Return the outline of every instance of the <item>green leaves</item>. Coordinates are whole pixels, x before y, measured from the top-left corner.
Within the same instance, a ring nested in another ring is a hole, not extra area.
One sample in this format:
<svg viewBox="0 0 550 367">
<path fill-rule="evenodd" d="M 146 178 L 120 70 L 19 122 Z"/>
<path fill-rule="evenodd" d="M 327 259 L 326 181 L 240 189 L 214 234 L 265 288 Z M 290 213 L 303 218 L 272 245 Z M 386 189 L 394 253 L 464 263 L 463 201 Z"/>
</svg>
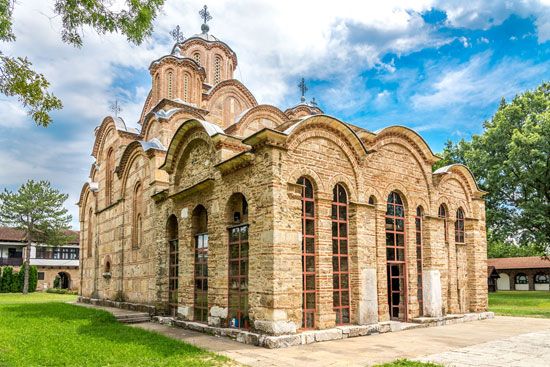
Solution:
<svg viewBox="0 0 550 367">
<path fill-rule="evenodd" d="M 16 58 L 6 57 L 0 53 L 0 92 L 7 96 L 16 96 L 23 106 L 27 108 L 29 114 L 33 119 L 37 125 L 47 127 L 52 121 L 49 111 L 62 108 L 62 104 L 60 100 L 48 91 L 49 83 L 43 75 L 37 73 L 31 69 L 32 64 L 25 58 L 20 57 Z"/>
<path fill-rule="evenodd" d="M 67 200 L 68 196 L 51 187 L 50 183 L 46 181 L 37 181 L 29 180 L 19 188 L 18 192 L 12 192 L 5 190 L 0 195 L 0 223 L 9 226 L 18 228 L 25 231 L 33 240 L 51 245 L 61 245 L 66 243 L 67 237 L 65 233 L 72 218 L 68 213 L 67 209 L 63 207 L 63 203 Z"/>
<path fill-rule="evenodd" d="M 126 5 L 121 11 L 110 10 L 113 6 L 111 0 L 54 0 L 54 12 L 61 17 L 62 24 L 61 37 L 62 41 L 76 47 L 83 47 L 82 34 L 85 26 L 92 27 L 97 33 L 102 34 L 118 32 L 126 35 L 129 42 L 140 44 L 151 35 L 153 28 L 153 21 L 164 4 L 164 0 L 127 0 Z M 27 58 L 6 56 L 0 50 L 0 93 L 9 96 L 17 97 L 18 101 L 24 106 L 37 125 L 46 127 L 52 122 L 51 111 L 61 109 L 63 103 L 54 95 L 48 91 L 50 85 L 46 78 L 32 69 L 32 64 Z M 15 36 L 12 29 L 14 0 L 0 0 L 0 41 L 11 42 L 15 41 Z"/>
<path fill-rule="evenodd" d="M 127 36 L 128 41 L 137 44 L 141 44 L 145 38 L 151 35 L 153 29 L 152 23 L 164 3 L 164 0 L 149 0 L 145 1 L 131 0 L 126 2 L 127 8 L 121 10 L 117 12 L 110 10 L 111 2 L 99 0 L 56 0 L 54 7 L 55 13 L 61 16 L 63 26 L 62 33 L 62 39 L 63 41 L 76 47 L 81 47 L 83 43 L 82 38 L 82 26 L 91 26 L 94 30 L 100 34 L 118 32 Z"/>
<path fill-rule="evenodd" d="M 471 142 L 462 141 L 456 145 L 449 143 L 442 154 L 446 164 L 458 160 L 470 167 L 483 189 L 489 192 L 486 197 L 487 205 L 487 221 L 495 240 L 502 241 L 513 240 L 524 244 L 535 243 L 541 251 L 550 251 L 550 83 L 544 83 L 536 89 L 517 96 L 509 104 L 503 100 L 492 119 L 484 123 L 484 133 L 473 137 Z"/>
</svg>

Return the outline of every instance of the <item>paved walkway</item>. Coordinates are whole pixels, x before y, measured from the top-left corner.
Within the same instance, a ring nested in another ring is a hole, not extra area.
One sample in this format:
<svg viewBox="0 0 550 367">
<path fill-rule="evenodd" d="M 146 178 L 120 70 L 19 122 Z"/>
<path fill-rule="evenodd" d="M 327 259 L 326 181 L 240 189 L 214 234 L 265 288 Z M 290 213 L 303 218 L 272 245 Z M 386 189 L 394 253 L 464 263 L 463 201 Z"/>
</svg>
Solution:
<svg viewBox="0 0 550 367">
<path fill-rule="evenodd" d="M 229 339 L 211 336 L 183 329 L 152 323 L 137 324 L 133 326 L 164 334 L 227 356 L 245 365 L 264 367 L 265 366 L 364 366 L 391 361 L 400 358 L 417 358 L 436 361 L 455 366 L 550 366 L 550 319 L 497 317 L 493 319 L 439 327 L 423 328 L 312 344 L 282 349 L 271 350 L 242 344 Z"/>
</svg>

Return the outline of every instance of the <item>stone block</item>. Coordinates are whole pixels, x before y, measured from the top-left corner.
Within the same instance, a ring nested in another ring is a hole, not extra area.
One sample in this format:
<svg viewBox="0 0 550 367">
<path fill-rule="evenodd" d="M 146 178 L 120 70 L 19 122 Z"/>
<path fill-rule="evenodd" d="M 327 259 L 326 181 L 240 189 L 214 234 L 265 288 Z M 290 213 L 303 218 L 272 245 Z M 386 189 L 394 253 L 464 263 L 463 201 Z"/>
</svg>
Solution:
<svg viewBox="0 0 550 367">
<path fill-rule="evenodd" d="M 265 347 L 270 349 L 283 348 L 292 346 L 301 345 L 301 335 L 284 335 L 282 336 L 264 336 L 260 339 L 261 345 Z"/>
<path fill-rule="evenodd" d="M 315 340 L 318 342 L 333 340 L 342 339 L 342 330 L 338 329 L 328 329 L 326 330 L 320 330 L 315 333 Z"/>
<path fill-rule="evenodd" d="M 260 332 L 272 335 L 295 334 L 297 329 L 296 324 L 292 322 L 286 321 L 276 321 L 254 320 L 254 328 Z"/>
</svg>

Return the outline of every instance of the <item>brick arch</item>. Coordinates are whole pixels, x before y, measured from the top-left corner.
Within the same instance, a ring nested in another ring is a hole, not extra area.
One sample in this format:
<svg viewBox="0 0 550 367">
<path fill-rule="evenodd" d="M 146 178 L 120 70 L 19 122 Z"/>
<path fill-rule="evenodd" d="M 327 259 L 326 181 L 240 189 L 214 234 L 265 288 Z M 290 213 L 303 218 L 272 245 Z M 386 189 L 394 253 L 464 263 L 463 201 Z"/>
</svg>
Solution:
<svg viewBox="0 0 550 367">
<path fill-rule="evenodd" d="M 456 211 L 460 205 L 462 206 L 466 216 L 471 216 L 472 214 L 471 205 L 472 197 L 468 187 L 463 180 L 456 176 L 446 175 L 439 182 L 437 186 L 439 190 L 444 189 L 447 183 L 454 181 L 462 188 L 466 200 L 455 199 L 447 200 L 447 205 L 449 210 L 449 214 Z"/>
<path fill-rule="evenodd" d="M 404 185 L 398 182 L 394 182 L 387 185 L 386 186 L 383 192 L 383 196 L 380 198 L 379 203 L 387 203 L 388 198 L 391 193 L 395 192 L 399 194 L 401 198 L 406 212 L 406 217 L 413 209 L 416 210 L 416 207 L 412 208 L 411 205 L 411 198 L 407 189 Z"/>
<path fill-rule="evenodd" d="M 251 108 L 258 105 L 258 104 L 253 94 L 242 83 L 235 79 L 228 79 L 230 80 L 225 80 L 219 83 L 213 88 L 211 89 L 205 97 L 204 101 L 207 102 L 206 110 L 212 110 L 212 107 L 218 99 L 226 95 L 231 92 L 242 102 L 245 108 Z"/>
<path fill-rule="evenodd" d="M 177 166 L 181 153 L 190 140 L 191 135 L 198 131 L 201 133 L 193 138 L 199 137 L 204 140 L 211 148 L 213 154 L 215 150 L 214 145 L 212 141 L 211 136 L 218 134 L 223 134 L 223 131 L 217 126 L 207 122 L 194 119 L 190 119 L 183 122 L 179 128 L 176 131 L 172 139 L 168 148 L 164 163 L 158 168 L 165 170 L 168 174 L 172 174 Z"/>
<path fill-rule="evenodd" d="M 83 186 L 81 190 L 81 191 L 78 204 L 79 206 L 79 218 L 83 218 L 87 215 L 86 210 L 88 209 L 89 205 L 89 200 L 93 193 L 90 188 L 90 186 L 88 182 L 86 182 Z"/>
<path fill-rule="evenodd" d="M 310 167 L 300 167 L 294 169 L 287 177 L 287 182 L 296 183 L 300 177 L 304 177 L 308 178 L 313 185 L 316 192 L 327 192 L 327 187 L 325 183 L 321 178 L 321 176 Z"/>
<path fill-rule="evenodd" d="M 371 161 L 376 158 L 376 152 L 382 150 L 387 146 L 396 145 L 405 149 L 410 155 L 416 163 L 418 168 L 422 175 L 427 194 L 428 194 L 428 200 L 431 201 L 433 196 L 434 188 L 431 178 L 431 165 L 426 164 L 424 157 L 419 152 L 417 148 L 413 145 L 411 145 L 411 140 L 398 135 L 391 135 L 379 139 L 370 147 L 375 153 L 368 155 L 365 162 L 367 169 L 370 165 Z"/>
<path fill-rule="evenodd" d="M 114 131 L 121 137 L 126 137 L 132 139 L 139 139 L 139 133 L 132 129 L 128 129 L 125 123 L 121 118 L 117 117 L 107 116 L 102 122 L 100 126 L 96 130 L 96 135 L 92 152 L 92 156 L 99 160 L 98 153 L 103 149 L 103 145 L 107 137 L 110 132 Z"/>
<path fill-rule="evenodd" d="M 142 146 L 138 141 L 136 145 L 130 144 L 127 148 L 123 155 L 125 161 L 120 163 L 119 168 L 119 176 L 121 179 L 121 186 L 122 198 L 125 198 L 127 190 L 132 188 L 134 186 L 128 187 L 128 178 L 131 174 L 134 162 L 141 156 L 147 163 L 149 159 L 143 150 Z M 149 168 L 146 164 L 145 171 L 143 174 L 143 179 L 141 180 L 142 188 L 145 192 L 146 187 L 146 183 L 144 181 L 151 176 L 149 173 Z M 127 154 L 127 158 L 125 158 L 125 154 Z M 133 147 L 129 146 L 133 145 Z"/>
<path fill-rule="evenodd" d="M 275 126 L 279 126 L 289 121 L 288 117 L 280 110 L 273 106 L 264 104 L 262 105 L 258 105 L 251 108 L 242 115 L 239 120 L 225 130 L 229 134 L 241 136 L 244 136 L 244 132 L 251 123 L 258 119 L 264 118 L 273 122 Z"/>
<path fill-rule="evenodd" d="M 441 158 L 434 155 L 431 149 L 424 139 L 417 133 L 413 130 L 403 126 L 391 126 L 380 130 L 376 135 L 368 136 L 364 135 L 367 142 L 367 146 L 371 149 L 376 149 L 376 146 L 382 141 L 392 140 L 392 138 L 403 141 L 406 141 L 422 158 L 430 167 Z"/>
<path fill-rule="evenodd" d="M 198 129 L 197 129 L 190 132 L 187 138 L 180 146 L 175 159 L 174 171 L 170 176 L 170 185 L 177 187 L 180 185 L 181 181 L 185 179 L 185 176 L 189 175 L 189 172 L 184 172 L 180 166 L 186 162 L 195 149 L 201 149 L 205 147 L 209 155 L 209 159 L 210 163 L 207 169 L 203 170 L 201 174 L 205 178 L 212 175 L 215 157 L 215 150 L 214 146 L 206 133 Z"/>
<path fill-rule="evenodd" d="M 348 201 L 359 201 L 357 190 L 357 184 L 353 182 L 350 178 L 342 174 L 338 173 L 333 176 L 329 178 L 328 183 L 329 181 L 328 187 L 331 194 L 333 189 L 337 184 L 341 184 L 345 189 L 347 193 L 348 197 Z"/>
</svg>

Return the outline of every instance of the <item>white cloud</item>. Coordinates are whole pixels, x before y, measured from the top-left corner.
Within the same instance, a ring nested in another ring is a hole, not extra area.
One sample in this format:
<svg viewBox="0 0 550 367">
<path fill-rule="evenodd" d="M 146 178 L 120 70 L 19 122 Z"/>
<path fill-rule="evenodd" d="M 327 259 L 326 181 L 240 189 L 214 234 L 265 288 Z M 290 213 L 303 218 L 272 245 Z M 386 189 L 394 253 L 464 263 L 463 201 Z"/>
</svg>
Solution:
<svg viewBox="0 0 550 367">
<path fill-rule="evenodd" d="M 416 109 L 422 109 L 451 108 L 458 105 L 462 108 L 469 107 L 481 107 L 498 100 L 502 97 L 511 97 L 520 90 L 524 89 L 527 83 L 538 75 L 543 75 L 548 68 L 550 63 L 534 65 L 530 62 L 506 58 L 501 60 L 497 65 L 489 67 L 491 52 L 486 52 L 475 56 L 468 62 L 458 67 L 449 67 L 443 70 L 434 69 L 427 83 L 430 92 L 418 93 L 411 98 L 413 105 Z"/>
</svg>

